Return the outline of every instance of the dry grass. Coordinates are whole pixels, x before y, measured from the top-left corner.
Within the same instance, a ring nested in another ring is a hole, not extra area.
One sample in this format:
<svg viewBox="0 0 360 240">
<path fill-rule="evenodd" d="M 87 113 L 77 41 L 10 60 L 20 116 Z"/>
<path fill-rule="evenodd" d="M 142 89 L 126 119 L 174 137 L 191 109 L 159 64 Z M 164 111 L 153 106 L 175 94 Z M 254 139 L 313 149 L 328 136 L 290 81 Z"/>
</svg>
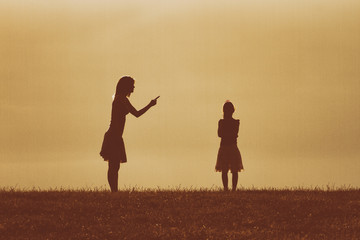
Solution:
<svg viewBox="0 0 360 240">
<path fill-rule="evenodd" d="M 52 191 L 22 191 L 7 189 L 0 190 L 0 239 L 130 239 L 360 239 L 360 191 L 356 189 L 350 189 L 330 191 L 322 190 L 248 190 L 244 189 L 236 192 L 226 192 L 211 190 L 144 190 L 140 191 L 128 190 L 112 194 L 106 191 L 97 190 L 77 191 L 64 190 Z"/>
</svg>

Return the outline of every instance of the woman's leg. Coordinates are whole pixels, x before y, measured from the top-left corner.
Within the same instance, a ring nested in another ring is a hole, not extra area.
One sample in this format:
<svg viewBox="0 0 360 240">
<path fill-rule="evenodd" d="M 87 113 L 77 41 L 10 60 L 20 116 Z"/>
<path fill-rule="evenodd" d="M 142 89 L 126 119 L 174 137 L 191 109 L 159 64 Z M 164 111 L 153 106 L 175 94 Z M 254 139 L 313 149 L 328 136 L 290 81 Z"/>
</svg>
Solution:
<svg viewBox="0 0 360 240">
<path fill-rule="evenodd" d="M 108 171 L 107 178 L 108 176 L 108 182 L 110 186 L 111 190 L 111 192 L 117 192 L 118 190 L 118 173 L 120 166 L 120 162 L 116 161 L 113 161 L 109 160 Z"/>
<path fill-rule="evenodd" d="M 236 171 L 232 172 L 232 191 L 235 191 L 237 187 L 238 179 L 238 173 L 237 171 L 235 172 Z"/>
<path fill-rule="evenodd" d="M 228 180 L 227 171 L 222 171 L 222 181 L 224 189 L 224 190 L 228 190 Z"/>
</svg>

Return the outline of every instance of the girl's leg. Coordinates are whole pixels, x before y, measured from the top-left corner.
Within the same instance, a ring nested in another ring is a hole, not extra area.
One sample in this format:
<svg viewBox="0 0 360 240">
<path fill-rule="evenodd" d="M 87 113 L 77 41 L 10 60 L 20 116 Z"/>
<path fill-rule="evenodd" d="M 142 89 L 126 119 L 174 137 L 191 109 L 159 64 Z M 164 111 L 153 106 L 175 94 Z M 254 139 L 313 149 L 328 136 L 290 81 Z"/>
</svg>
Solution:
<svg viewBox="0 0 360 240">
<path fill-rule="evenodd" d="M 237 187 L 238 179 L 238 172 L 232 172 L 232 191 L 235 191 Z"/>
<path fill-rule="evenodd" d="M 120 166 L 120 162 L 116 161 L 113 161 L 109 160 L 109 165 L 107 177 L 108 177 L 108 182 L 110 186 L 111 190 L 111 192 L 117 192 L 118 190 L 118 173 Z"/>
<path fill-rule="evenodd" d="M 228 180 L 227 171 L 222 171 L 222 181 L 225 192 L 226 191 L 228 190 Z"/>
</svg>

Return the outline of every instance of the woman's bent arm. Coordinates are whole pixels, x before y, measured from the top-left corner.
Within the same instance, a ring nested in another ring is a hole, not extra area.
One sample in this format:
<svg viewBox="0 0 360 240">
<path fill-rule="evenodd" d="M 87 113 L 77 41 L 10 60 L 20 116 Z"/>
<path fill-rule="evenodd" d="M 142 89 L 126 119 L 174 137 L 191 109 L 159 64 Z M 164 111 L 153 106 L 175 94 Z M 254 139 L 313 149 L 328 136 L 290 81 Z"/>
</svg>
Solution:
<svg viewBox="0 0 360 240">
<path fill-rule="evenodd" d="M 218 136 L 221 137 L 222 137 L 223 133 L 222 128 L 222 122 L 223 121 L 219 120 L 218 125 Z"/>
<path fill-rule="evenodd" d="M 142 115 L 149 109 L 153 106 L 156 105 L 157 101 L 156 101 L 157 99 L 157 98 L 153 100 L 152 99 L 150 103 L 140 110 L 136 110 L 128 100 L 129 107 L 128 105 L 129 109 L 129 112 L 133 115 L 138 118 L 139 117 Z"/>
<path fill-rule="evenodd" d="M 151 106 L 150 103 L 149 104 L 140 110 L 136 110 L 133 106 L 130 108 L 130 113 L 136 117 L 138 118 L 139 117 L 145 113 L 148 109 L 150 109 Z"/>
</svg>

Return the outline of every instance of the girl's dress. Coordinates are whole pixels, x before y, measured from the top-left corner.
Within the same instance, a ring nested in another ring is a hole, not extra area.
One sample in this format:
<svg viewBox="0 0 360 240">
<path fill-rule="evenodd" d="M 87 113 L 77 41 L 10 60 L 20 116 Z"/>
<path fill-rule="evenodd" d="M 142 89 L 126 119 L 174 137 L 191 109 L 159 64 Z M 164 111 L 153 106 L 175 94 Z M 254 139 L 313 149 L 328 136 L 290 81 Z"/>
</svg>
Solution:
<svg viewBox="0 0 360 240">
<path fill-rule="evenodd" d="M 244 168 L 243 169 L 242 158 L 240 152 L 237 146 L 237 140 L 239 128 L 240 120 L 230 119 L 223 119 L 219 120 L 218 127 L 218 135 L 221 139 L 220 147 L 218 152 L 216 165 L 215 170 L 219 172 L 227 172 L 231 169 L 231 172 L 241 172 Z"/>
<path fill-rule="evenodd" d="M 130 103 L 127 97 L 121 97 L 116 95 L 112 105 L 111 121 L 110 126 L 107 132 L 105 133 L 100 154 L 105 161 L 114 161 L 118 162 L 123 163 L 127 162 L 127 160 L 124 142 L 122 136 L 124 129 L 126 119 L 126 115 L 130 112 L 128 107 Z"/>
</svg>

